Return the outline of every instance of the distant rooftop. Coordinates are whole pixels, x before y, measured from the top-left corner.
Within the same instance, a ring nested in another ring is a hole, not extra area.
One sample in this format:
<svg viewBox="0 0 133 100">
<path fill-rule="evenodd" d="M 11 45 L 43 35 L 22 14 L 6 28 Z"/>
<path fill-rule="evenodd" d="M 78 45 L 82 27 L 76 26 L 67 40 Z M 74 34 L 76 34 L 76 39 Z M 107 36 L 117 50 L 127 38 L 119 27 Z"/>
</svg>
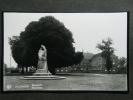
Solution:
<svg viewBox="0 0 133 100">
<path fill-rule="evenodd" d="M 90 59 L 95 55 L 92 53 L 86 52 L 88 53 L 83 53 L 84 57 L 84 59 Z"/>
<path fill-rule="evenodd" d="M 96 57 L 101 56 L 101 53 L 99 53 L 95 54 L 92 58 L 92 59 Z"/>
<path fill-rule="evenodd" d="M 91 59 L 95 58 L 96 57 L 101 56 L 101 53 L 97 53 L 96 55 L 95 53 Z M 110 55 L 113 56 L 118 57 L 114 54 Z"/>
</svg>

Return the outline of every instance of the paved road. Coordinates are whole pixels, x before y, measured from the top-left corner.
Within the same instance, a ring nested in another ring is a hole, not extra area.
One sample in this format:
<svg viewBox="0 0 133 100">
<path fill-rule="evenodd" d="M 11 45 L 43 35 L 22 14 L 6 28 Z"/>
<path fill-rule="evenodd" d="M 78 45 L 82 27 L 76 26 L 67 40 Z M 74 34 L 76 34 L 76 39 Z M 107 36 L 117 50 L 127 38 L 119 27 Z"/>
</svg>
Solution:
<svg viewBox="0 0 133 100">
<path fill-rule="evenodd" d="M 4 76 L 4 90 L 8 91 L 9 90 L 78 90 L 99 91 L 126 91 L 127 89 L 127 75 L 125 74 L 92 74 L 88 73 L 80 74 L 82 73 L 79 73 L 75 74 L 61 74 L 57 76 L 67 77 L 65 78 L 67 79 L 57 80 L 22 80 L 20 79 L 24 76 Z"/>
</svg>

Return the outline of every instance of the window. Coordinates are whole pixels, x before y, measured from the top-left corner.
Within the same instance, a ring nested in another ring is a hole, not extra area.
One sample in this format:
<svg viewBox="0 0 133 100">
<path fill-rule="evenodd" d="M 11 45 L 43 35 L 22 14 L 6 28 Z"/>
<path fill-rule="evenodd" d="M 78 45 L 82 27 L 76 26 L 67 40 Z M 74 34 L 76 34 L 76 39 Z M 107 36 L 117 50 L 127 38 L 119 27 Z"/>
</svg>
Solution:
<svg viewBox="0 0 133 100">
<path fill-rule="evenodd" d="M 115 67 L 113 67 L 113 70 L 115 70 Z"/>
<path fill-rule="evenodd" d="M 115 60 L 113 60 L 113 64 L 115 64 Z"/>
<path fill-rule="evenodd" d="M 100 57 L 100 64 L 102 64 L 102 57 Z"/>
</svg>

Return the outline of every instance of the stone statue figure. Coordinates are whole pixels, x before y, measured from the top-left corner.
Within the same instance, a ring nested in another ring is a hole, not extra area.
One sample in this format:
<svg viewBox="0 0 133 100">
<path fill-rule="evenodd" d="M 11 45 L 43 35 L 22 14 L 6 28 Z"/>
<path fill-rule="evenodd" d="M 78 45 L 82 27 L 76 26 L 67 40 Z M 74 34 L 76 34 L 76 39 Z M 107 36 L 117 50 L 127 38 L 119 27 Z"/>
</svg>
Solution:
<svg viewBox="0 0 133 100">
<path fill-rule="evenodd" d="M 48 71 L 47 58 L 47 50 L 45 46 L 43 45 L 42 44 L 38 52 L 38 60 L 37 69 L 35 73 L 35 74 L 39 74 L 41 75 L 44 74 L 42 75 L 46 74 L 44 75 L 48 74 L 52 74 Z"/>
<path fill-rule="evenodd" d="M 43 69 L 47 70 L 47 57 L 46 59 L 47 55 L 47 51 L 45 47 L 46 46 L 41 45 L 40 49 L 38 53 L 38 62 L 37 69 Z"/>
</svg>

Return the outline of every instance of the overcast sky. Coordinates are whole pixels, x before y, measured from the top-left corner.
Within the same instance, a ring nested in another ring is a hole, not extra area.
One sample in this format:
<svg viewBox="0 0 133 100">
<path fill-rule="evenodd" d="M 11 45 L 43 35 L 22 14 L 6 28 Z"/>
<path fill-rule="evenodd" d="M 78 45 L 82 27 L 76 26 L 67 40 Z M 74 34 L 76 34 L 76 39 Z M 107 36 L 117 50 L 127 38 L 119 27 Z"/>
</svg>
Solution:
<svg viewBox="0 0 133 100">
<path fill-rule="evenodd" d="M 84 52 L 89 52 L 95 54 L 101 52 L 101 51 L 96 48 L 97 43 L 101 43 L 102 39 L 107 39 L 105 38 L 109 37 L 113 39 L 113 43 L 112 47 L 114 47 L 116 51 L 115 50 L 115 55 L 117 55 L 119 57 L 127 57 L 127 14 L 126 12 L 114 13 L 12 13 L 7 12 L 5 13 L 4 14 L 4 61 L 9 67 L 10 65 L 10 56 L 11 52 L 9 43 L 8 42 L 8 37 L 14 36 L 15 35 L 19 36 L 21 31 L 24 31 L 26 26 L 32 21 L 37 21 L 42 17 L 49 16 L 53 16 L 61 22 L 63 22 L 66 28 L 67 28 L 72 32 L 74 40 L 75 41 L 74 46 L 76 49 L 76 51 L 82 51 L 83 48 Z M 11 66 L 15 66 L 17 65 L 13 59 L 12 57 L 11 62 Z"/>
</svg>

